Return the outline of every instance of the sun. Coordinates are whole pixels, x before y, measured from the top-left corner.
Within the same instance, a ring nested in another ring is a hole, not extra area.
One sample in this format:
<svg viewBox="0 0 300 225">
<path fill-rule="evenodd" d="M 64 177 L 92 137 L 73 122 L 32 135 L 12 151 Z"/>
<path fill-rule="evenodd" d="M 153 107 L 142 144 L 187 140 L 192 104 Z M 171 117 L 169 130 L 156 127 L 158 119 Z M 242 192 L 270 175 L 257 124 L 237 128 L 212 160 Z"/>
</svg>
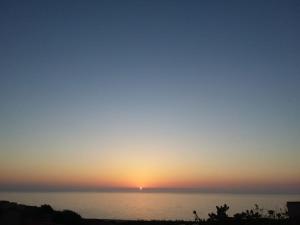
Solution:
<svg viewBox="0 0 300 225">
<path fill-rule="evenodd" d="M 143 189 L 142 185 L 141 187 L 140 185 L 139 190 L 142 191 Z"/>
</svg>

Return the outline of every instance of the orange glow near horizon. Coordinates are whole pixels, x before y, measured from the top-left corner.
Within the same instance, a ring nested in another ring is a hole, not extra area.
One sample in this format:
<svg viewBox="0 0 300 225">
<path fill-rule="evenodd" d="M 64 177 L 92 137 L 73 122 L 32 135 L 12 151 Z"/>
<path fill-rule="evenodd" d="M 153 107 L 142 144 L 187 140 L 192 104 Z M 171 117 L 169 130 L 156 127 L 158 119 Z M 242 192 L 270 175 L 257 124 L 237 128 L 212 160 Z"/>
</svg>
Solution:
<svg viewBox="0 0 300 225">
<path fill-rule="evenodd" d="M 300 185 L 291 178 L 281 178 L 281 181 L 275 179 L 262 177 L 264 176 L 254 178 L 237 176 L 236 177 L 232 177 L 219 176 L 215 174 L 202 174 L 202 176 L 190 175 L 181 173 L 181 176 L 177 176 L 176 173 L 171 174 L 163 173 L 158 173 L 154 170 L 151 174 L 149 170 L 145 173 L 139 169 L 135 173 L 130 170 L 128 172 L 124 171 L 117 174 L 113 173 L 103 174 L 90 173 L 78 175 L 77 171 L 73 171 L 73 174 L 52 174 L 49 172 L 45 177 L 45 171 L 39 174 L 33 174 L 17 173 L 4 176 L 4 174 L 0 174 L 2 183 L 22 184 L 42 186 L 57 187 L 95 188 L 134 188 L 138 187 L 139 190 L 150 188 L 222 188 L 241 187 L 245 188 L 271 186 L 274 185 L 280 186 L 284 184 L 292 186 L 295 185 Z"/>
<path fill-rule="evenodd" d="M 266 165 L 263 160 L 252 157 L 249 152 L 249 157 L 243 159 L 245 163 L 233 155 L 231 158 L 215 157 L 216 152 L 211 152 L 204 149 L 198 150 L 198 152 L 187 154 L 183 145 L 174 141 L 165 141 L 159 140 L 153 144 L 152 141 L 141 139 L 134 144 L 128 141 L 119 140 L 106 146 L 108 150 L 104 151 L 100 155 L 97 147 L 86 150 L 79 149 L 71 155 L 67 151 L 60 153 L 60 158 L 54 158 L 49 157 L 37 158 L 39 155 L 20 155 L 16 158 L 9 154 L 8 160 L 1 164 L 0 177 L 2 183 L 13 184 L 24 184 L 40 186 L 62 187 L 93 188 L 136 188 L 143 187 L 144 189 L 151 188 L 220 188 L 243 187 L 247 188 L 259 186 L 285 186 L 300 187 L 299 183 L 295 182 L 300 178 L 299 171 L 289 167 L 281 167 L 279 171 L 277 161 L 271 161 Z M 9 162 L 9 157 L 15 162 L 13 168 Z M 255 162 L 256 166 L 252 168 L 247 165 Z"/>
</svg>

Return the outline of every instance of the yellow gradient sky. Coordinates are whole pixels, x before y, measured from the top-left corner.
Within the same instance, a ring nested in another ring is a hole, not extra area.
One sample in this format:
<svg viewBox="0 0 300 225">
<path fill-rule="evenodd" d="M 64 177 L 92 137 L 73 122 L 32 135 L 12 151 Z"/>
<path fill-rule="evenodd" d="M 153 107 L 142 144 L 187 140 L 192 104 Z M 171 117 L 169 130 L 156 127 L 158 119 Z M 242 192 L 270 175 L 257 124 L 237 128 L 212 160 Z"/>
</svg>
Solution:
<svg viewBox="0 0 300 225">
<path fill-rule="evenodd" d="M 111 1 L 21 1 L 17 4 L 10 1 L 0 2 L 0 190 L 57 189 L 88 189 L 125 187 L 172 188 L 194 188 L 205 191 L 284 192 L 300 192 L 300 39 L 299 8 L 295 1 L 237 1 L 233 2 L 221 1 L 217 4 L 210 1 L 121 1 L 117 3 Z"/>
</svg>

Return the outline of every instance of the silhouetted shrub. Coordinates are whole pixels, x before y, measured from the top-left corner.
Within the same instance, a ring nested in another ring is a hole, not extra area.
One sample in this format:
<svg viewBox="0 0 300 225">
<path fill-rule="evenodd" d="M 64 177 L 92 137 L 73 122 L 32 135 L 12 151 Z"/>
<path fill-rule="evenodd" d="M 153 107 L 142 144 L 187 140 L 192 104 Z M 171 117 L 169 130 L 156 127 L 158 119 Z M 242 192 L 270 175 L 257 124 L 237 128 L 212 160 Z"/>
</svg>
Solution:
<svg viewBox="0 0 300 225">
<path fill-rule="evenodd" d="M 194 209 L 193 213 L 195 218 L 194 219 L 195 222 L 198 223 L 203 222 L 206 220 L 202 220 L 198 215 L 196 211 Z"/>
<path fill-rule="evenodd" d="M 250 210 L 246 210 L 245 212 L 237 213 L 234 215 L 234 219 L 239 220 L 255 220 L 263 217 L 263 209 L 261 208 L 256 204 L 255 203 L 255 208 Z"/>
<path fill-rule="evenodd" d="M 246 211 L 240 213 L 236 213 L 233 218 L 237 221 L 258 221 L 264 219 L 273 220 L 273 221 L 277 220 L 277 221 L 281 220 L 285 220 L 288 218 L 287 214 L 287 210 L 283 211 L 285 210 L 280 209 L 279 213 L 274 210 L 265 210 L 262 208 L 260 208 L 256 203 L 255 208 L 254 208 L 250 210 L 246 210 Z"/>
<path fill-rule="evenodd" d="M 209 218 L 208 220 L 215 221 L 223 221 L 229 218 L 227 214 L 227 212 L 229 208 L 230 207 L 225 204 L 224 205 L 219 207 L 220 206 L 216 206 L 217 211 L 216 215 L 215 213 L 210 213 L 208 214 Z"/>
</svg>

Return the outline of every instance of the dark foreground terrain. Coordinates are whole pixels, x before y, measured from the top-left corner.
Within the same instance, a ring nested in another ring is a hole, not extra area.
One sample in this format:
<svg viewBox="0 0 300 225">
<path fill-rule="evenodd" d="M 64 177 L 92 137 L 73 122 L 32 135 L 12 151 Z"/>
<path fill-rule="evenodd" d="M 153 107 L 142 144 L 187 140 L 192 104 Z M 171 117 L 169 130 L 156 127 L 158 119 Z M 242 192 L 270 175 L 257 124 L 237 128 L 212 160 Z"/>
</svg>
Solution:
<svg viewBox="0 0 300 225">
<path fill-rule="evenodd" d="M 268 215 L 264 216 L 257 211 L 251 210 L 234 215 L 234 217 L 229 217 L 226 213 L 229 207 L 225 205 L 217 208 L 217 212 L 209 214 L 209 218 L 207 220 L 203 220 L 198 217 L 196 211 L 194 211 L 195 221 L 161 221 L 119 220 L 89 219 L 82 218 L 79 214 L 69 210 L 58 211 L 54 210 L 48 205 L 43 205 L 39 207 L 35 206 L 29 206 L 6 201 L 0 201 L 0 225 L 128 225 L 130 224 L 137 225 L 197 225 L 230 224 L 269 225 L 299 224 L 295 221 L 292 221 L 286 216 L 277 213 L 277 216 L 271 209 Z"/>
</svg>

